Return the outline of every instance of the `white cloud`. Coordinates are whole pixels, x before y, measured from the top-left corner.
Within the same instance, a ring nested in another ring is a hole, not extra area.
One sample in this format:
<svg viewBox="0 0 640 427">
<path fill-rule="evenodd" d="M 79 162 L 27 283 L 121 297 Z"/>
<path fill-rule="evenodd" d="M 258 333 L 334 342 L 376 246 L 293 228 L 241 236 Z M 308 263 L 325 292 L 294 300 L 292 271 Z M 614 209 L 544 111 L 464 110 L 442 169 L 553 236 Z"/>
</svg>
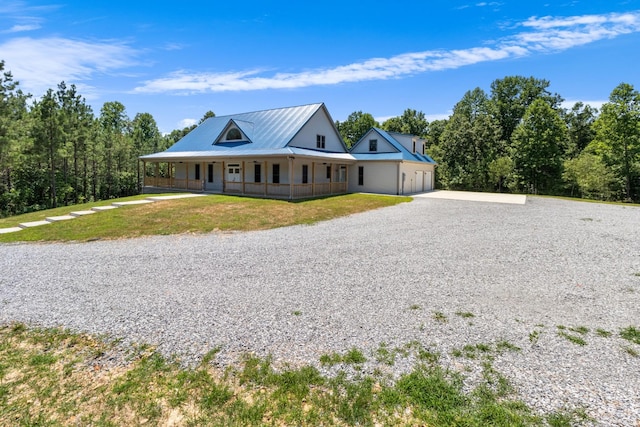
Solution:
<svg viewBox="0 0 640 427">
<path fill-rule="evenodd" d="M 189 118 L 185 118 L 179 122 L 179 128 L 182 128 L 189 127 L 197 123 L 198 121 L 199 120 Z"/>
<path fill-rule="evenodd" d="M 445 51 L 440 50 L 406 53 L 387 58 L 373 58 L 362 62 L 295 73 L 270 73 L 266 70 L 250 70 L 215 73 L 191 72 L 180 70 L 158 79 L 148 81 L 134 89 L 135 93 L 187 93 L 210 92 L 247 91 L 266 89 L 286 89 L 364 81 L 394 79 L 431 71 L 453 69 L 475 64 L 533 55 L 553 53 L 605 39 L 640 31 L 640 11 L 621 14 L 587 15 L 561 18 L 547 17 L 532 17 L 514 27 L 522 32 L 492 42 L 484 47 L 475 47 Z"/>
<path fill-rule="evenodd" d="M 8 30 L 2 32 L 5 33 L 13 33 L 31 31 L 36 30 L 41 28 L 42 27 L 38 24 L 26 24 L 22 25 L 15 25 Z"/>
<path fill-rule="evenodd" d="M 600 111 L 604 103 L 610 102 L 607 100 L 566 100 L 561 103 L 561 107 L 566 109 L 571 110 L 577 102 L 581 102 L 582 104 L 587 105 Z"/>
<path fill-rule="evenodd" d="M 10 70 L 16 80 L 20 81 L 21 88 L 26 92 L 30 92 L 37 96 L 54 87 L 62 81 L 89 89 L 86 82 L 99 73 L 105 73 L 135 65 L 134 57 L 137 52 L 125 44 L 113 41 L 88 42 L 55 37 L 38 39 L 25 37 L 12 39 L 0 44 L 0 51 L 5 62 L 5 69 Z"/>
</svg>

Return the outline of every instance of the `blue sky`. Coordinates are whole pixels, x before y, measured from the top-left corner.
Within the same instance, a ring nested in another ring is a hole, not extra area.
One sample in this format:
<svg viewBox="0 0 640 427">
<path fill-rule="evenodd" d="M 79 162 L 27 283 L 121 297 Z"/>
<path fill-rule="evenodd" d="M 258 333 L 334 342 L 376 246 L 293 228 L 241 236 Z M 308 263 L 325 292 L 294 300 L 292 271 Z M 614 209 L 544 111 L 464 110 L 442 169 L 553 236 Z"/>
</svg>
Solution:
<svg viewBox="0 0 640 427">
<path fill-rule="evenodd" d="M 130 118 L 145 111 L 153 115 L 163 133 L 195 122 L 209 109 L 220 115 L 325 101 L 334 120 L 344 120 L 353 111 L 364 110 L 380 120 L 401 114 L 408 107 L 424 112 L 429 119 L 446 117 L 465 92 L 479 86 L 488 92 L 492 81 L 512 74 L 549 79 L 553 90 L 570 102 L 585 101 L 599 107 L 618 83 L 628 82 L 640 90 L 640 0 L 482 1 L 398 1 L 381 3 L 357 1 L 183 1 L 48 1 L 4 0 L 0 5 L 0 57 L 24 90 L 38 97 L 61 81 L 75 84 L 97 114 L 105 101 L 122 101 Z"/>
</svg>

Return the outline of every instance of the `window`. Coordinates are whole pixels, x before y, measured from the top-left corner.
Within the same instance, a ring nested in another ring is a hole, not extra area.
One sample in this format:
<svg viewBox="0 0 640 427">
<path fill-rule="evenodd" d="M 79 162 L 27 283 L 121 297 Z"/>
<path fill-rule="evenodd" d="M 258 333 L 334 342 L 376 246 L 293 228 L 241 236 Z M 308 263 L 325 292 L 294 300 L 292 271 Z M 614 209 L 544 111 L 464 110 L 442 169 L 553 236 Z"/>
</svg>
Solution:
<svg viewBox="0 0 640 427">
<path fill-rule="evenodd" d="M 254 182 L 257 183 L 261 183 L 261 164 L 257 163 L 258 164 L 254 164 Z"/>
<path fill-rule="evenodd" d="M 272 167 L 272 182 L 276 184 L 279 184 L 280 182 L 280 165 L 278 164 L 273 164 Z"/>
<path fill-rule="evenodd" d="M 331 165 L 328 165 L 326 168 L 326 179 L 329 180 L 331 179 L 331 173 L 332 169 Z"/>
<path fill-rule="evenodd" d="M 302 165 L 302 182 L 303 184 L 307 184 L 308 182 L 308 165 Z"/>
<path fill-rule="evenodd" d="M 240 140 L 242 137 L 241 133 L 237 128 L 233 128 L 228 131 L 226 136 L 226 140 Z"/>
<path fill-rule="evenodd" d="M 325 149 L 325 135 L 317 135 L 317 139 L 316 144 L 317 148 L 321 149 Z"/>
<path fill-rule="evenodd" d="M 214 179 L 214 169 L 213 164 L 208 164 L 208 183 L 213 183 Z"/>
<path fill-rule="evenodd" d="M 201 179 L 200 178 L 200 164 L 195 164 L 195 175 L 194 179 L 197 180 Z"/>
<path fill-rule="evenodd" d="M 412 152 L 415 153 L 416 151 L 416 142 L 415 140 L 411 141 L 413 142 L 413 148 Z"/>
<path fill-rule="evenodd" d="M 369 140 L 369 151 L 376 152 L 377 150 L 377 140 L 375 139 L 371 139 L 373 140 Z"/>
<path fill-rule="evenodd" d="M 358 171 L 358 184 L 359 186 L 363 186 L 364 184 L 364 168 L 363 166 L 359 166 Z"/>
</svg>

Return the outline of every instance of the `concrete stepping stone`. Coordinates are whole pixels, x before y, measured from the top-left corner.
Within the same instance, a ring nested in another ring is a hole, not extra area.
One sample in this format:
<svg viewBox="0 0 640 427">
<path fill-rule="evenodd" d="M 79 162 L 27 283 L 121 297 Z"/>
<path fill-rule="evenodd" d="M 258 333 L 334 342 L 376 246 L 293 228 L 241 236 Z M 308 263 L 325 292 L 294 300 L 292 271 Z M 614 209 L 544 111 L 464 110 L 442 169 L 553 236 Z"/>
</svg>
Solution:
<svg viewBox="0 0 640 427">
<path fill-rule="evenodd" d="M 143 199 L 139 200 L 130 201 L 122 202 L 116 202 L 112 203 L 113 206 L 122 207 L 120 206 L 136 205 L 152 203 L 155 202 L 152 200 Z"/>
<path fill-rule="evenodd" d="M 98 211 L 94 210 L 84 210 L 82 211 L 75 211 L 70 213 L 71 216 L 78 217 L 87 215 L 94 214 Z"/>
<path fill-rule="evenodd" d="M 45 225 L 50 224 L 51 224 L 51 222 L 44 220 L 39 220 L 41 221 L 36 221 L 21 223 L 20 222 L 19 227 L 24 228 L 28 228 Z"/>
<path fill-rule="evenodd" d="M 0 228 L 0 234 L 5 234 L 19 231 L 23 229 L 22 227 L 11 227 L 9 228 Z"/>
<path fill-rule="evenodd" d="M 98 206 L 90 208 L 92 209 L 92 210 L 97 212 L 110 210 L 115 209 L 116 209 L 120 206 L 116 206 L 110 205 L 108 206 Z"/>
<path fill-rule="evenodd" d="M 62 215 L 60 216 L 56 216 L 44 218 L 46 219 L 46 221 L 52 222 L 56 222 L 70 220 L 74 219 L 77 217 L 70 215 Z"/>
</svg>

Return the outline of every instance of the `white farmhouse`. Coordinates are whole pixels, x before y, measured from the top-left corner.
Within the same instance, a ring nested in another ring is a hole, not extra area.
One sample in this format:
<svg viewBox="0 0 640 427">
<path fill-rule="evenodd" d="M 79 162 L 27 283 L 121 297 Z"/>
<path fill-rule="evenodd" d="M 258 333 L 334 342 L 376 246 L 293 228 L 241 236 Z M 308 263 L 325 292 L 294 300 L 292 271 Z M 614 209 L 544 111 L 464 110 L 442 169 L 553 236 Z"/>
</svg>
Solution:
<svg viewBox="0 0 640 427">
<path fill-rule="evenodd" d="M 314 104 L 209 118 L 164 152 L 141 156 L 144 172 L 144 191 L 148 192 L 174 189 L 275 198 L 295 199 L 354 192 L 370 192 L 390 194 L 405 194 L 433 189 L 434 161 L 424 153 L 424 141 L 420 138 L 372 129 L 349 152 L 324 104 Z M 372 141 L 377 141 L 375 148 Z"/>
</svg>

